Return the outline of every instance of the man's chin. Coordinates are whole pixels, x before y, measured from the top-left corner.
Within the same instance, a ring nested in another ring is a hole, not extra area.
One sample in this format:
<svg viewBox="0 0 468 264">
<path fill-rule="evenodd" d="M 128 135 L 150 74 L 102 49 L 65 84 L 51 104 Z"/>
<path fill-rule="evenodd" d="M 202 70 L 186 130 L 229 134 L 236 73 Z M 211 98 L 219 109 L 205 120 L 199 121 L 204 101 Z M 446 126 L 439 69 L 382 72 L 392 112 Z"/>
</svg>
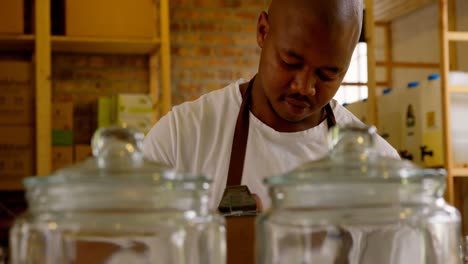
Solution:
<svg viewBox="0 0 468 264">
<path fill-rule="evenodd" d="M 298 115 L 286 114 L 282 114 L 281 117 L 284 120 L 290 123 L 299 123 L 305 120 L 308 117 L 305 115 Z"/>
</svg>

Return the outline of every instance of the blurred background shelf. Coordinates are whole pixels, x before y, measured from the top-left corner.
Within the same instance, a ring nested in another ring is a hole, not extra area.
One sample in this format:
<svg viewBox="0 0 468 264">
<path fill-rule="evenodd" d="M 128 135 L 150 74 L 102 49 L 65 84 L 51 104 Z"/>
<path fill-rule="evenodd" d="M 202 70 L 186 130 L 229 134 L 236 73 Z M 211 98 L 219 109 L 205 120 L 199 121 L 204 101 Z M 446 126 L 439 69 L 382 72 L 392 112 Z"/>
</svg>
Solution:
<svg viewBox="0 0 468 264">
<path fill-rule="evenodd" d="M 465 168 L 457 167 L 453 169 L 452 173 L 454 177 L 468 177 L 468 168 Z"/>
<path fill-rule="evenodd" d="M 455 93 L 468 93 L 468 86 L 450 86 L 450 92 Z"/>
<path fill-rule="evenodd" d="M 51 36 L 52 44 L 52 50 L 60 52 L 81 53 L 117 54 L 139 54 L 144 55 L 156 52 L 159 48 L 161 42 L 159 38 L 145 39 L 125 39 L 80 37 L 58 36 Z"/>
<path fill-rule="evenodd" d="M 0 35 L 0 51 L 32 51 L 34 48 L 34 39 L 35 41 L 34 35 Z"/>
<path fill-rule="evenodd" d="M 14 181 L 7 181 L 3 180 L 1 181 L 0 182 L 0 187 L 1 185 L 0 191 L 20 191 L 24 190 L 24 186 L 22 185 L 21 181 L 16 180 Z"/>
</svg>

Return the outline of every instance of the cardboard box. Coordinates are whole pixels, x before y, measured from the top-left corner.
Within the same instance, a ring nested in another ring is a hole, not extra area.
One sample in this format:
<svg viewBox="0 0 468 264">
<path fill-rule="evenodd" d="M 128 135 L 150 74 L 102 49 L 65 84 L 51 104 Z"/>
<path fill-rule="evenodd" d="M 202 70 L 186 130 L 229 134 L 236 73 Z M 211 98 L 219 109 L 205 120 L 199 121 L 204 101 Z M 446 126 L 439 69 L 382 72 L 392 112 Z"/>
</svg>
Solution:
<svg viewBox="0 0 468 264">
<path fill-rule="evenodd" d="M 2 0 L 0 6 L 0 34 L 23 34 L 24 30 L 24 1 L 20 0 Z"/>
<path fill-rule="evenodd" d="M 34 107 L 35 105 L 32 85 L 28 82 L 6 82 L 0 81 L 0 125 L 32 125 L 35 119 L 34 115 L 35 111 Z"/>
<path fill-rule="evenodd" d="M 97 116 L 96 103 L 95 101 L 91 103 L 80 103 L 75 104 L 74 111 L 74 140 L 75 144 L 85 144 L 89 145 L 94 132 L 97 128 Z"/>
<path fill-rule="evenodd" d="M 7 181 L 13 181 L 21 183 L 22 178 L 34 175 L 34 153 L 35 149 L 34 138 L 34 128 L 31 126 L 0 126 L 0 182 Z"/>
<path fill-rule="evenodd" d="M 116 123 L 125 127 L 132 127 L 146 134 L 152 128 L 153 124 L 153 106 L 152 101 L 149 95 L 145 94 L 119 94 L 114 98 L 115 112 L 116 113 L 115 122 Z"/>
<path fill-rule="evenodd" d="M 73 145 L 73 141 L 74 137 L 73 135 L 73 131 L 69 130 L 65 130 L 53 129 L 52 132 L 52 145 L 55 146 L 69 146 Z"/>
<path fill-rule="evenodd" d="M 76 146 L 75 144 L 74 154 L 75 162 L 80 162 L 92 156 L 92 150 L 90 145 L 81 144 L 77 144 Z"/>
<path fill-rule="evenodd" d="M 52 149 L 52 169 L 53 171 L 72 165 L 74 160 L 73 157 L 73 146 L 53 146 Z"/>
<path fill-rule="evenodd" d="M 32 80 L 32 65 L 29 61 L 13 60 L 0 60 L 0 81 L 5 81 L 24 82 L 28 82 Z M 22 1 L 17 1 L 20 2 Z"/>
<path fill-rule="evenodd" d="M 151 98 L 148 94 L 120 94 L 116 96 L 116 110 L 117 115 L 130 114 L 153 114 L 153 106 Z"/>
<path fill-rule="evenodd" d="M 66 0 L 65 5 L 65 33 L 69 36 L 94 37 L 125 38 L 151 38 L 155 36 L 156 28 L 156 20 L 154 0 L 135 0 L 131 1 L 125 0 Z"/>
<path fill-rule="evenodd" d="M 118 118 L 117 123 L 119 125 L 135 129 L 145 134 L 149 132 L 153 125 L 152 120 L 152 114 L 125 114 L 127 115 L 122 115 Z"/>
<path fill-rule="evenodd" d="M 71 96 L 63 96 L 61 97 L 57 97 L 53 99 L 52 110 L 52 129 L 65 130 L 73 130 L 73 100 Z"/>
<path fill-rule="evenodd" d="M 115 115 L 113 112 L 113 107 L 112 98 L 110 97 L 100 97 L 98 100 L 98 111 L 97 126 L 98 128 L 111 126 L 113 123 L 113 116 Z"/>
</svg>

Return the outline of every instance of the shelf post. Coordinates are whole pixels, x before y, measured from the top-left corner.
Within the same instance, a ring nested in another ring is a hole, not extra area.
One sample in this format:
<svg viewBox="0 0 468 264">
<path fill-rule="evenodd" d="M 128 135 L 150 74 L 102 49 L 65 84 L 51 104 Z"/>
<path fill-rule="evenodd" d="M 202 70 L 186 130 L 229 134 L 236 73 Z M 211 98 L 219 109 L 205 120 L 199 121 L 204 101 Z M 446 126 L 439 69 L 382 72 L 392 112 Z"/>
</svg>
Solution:
<svg viewBox="0 0 468 264">
<path fill-rule="evenodd" d="M 51 53 L 50 32 L 51 28 L 50 15 L 50 0 L 37 0 L 35 3 L 35 48 L 34 57 L 35 73 L 36 119 L 36 175 L 41 176 L 48 175 L 51 171 L 51 110 Z"/>
<path fill-rule="evenodd" d="M 367 111 L 368 115 L 368 123 L 378 126 L 377 121 L 378 111 L 377 107 L 376 98 L 376 69 L 375 46 L 375 36 L 374 31 L 375 27 L 374 18 L 374 0 L 365 0 L 365 28 L 367 48 L 368 54 L 367 58 L 368 70 L 368 102 L 367 100 L 368 107 Z"/>
<path fill-rule="evenodd" d="M 446 193 L 446 199 L 450 204 L 454 205 L 455 201 L 454 190 L 453 167 L 452 151 L 450 127 L 450 115 L 449 111 L 450 105 L 450 98 L 448 86 L 448 80 L 450 68 L 450 50 L 448 36 L 448 4 L 447 0 L 438 0 L 439 6 L 439 20 L 440 46 L 441 50 L 440 55 L 441 66 L 440 70 L 441 74 L 442 116 L 443 135 L 444 141 L 443 143 L 444 147 L 445 168 L 447 171 L 447 177 L 446 182 L 447 186 Z"/>
<path fill-rule="evenodd" d="M 161 101 L 161 109 L 160 113 L 161 117 L 171 110 L 171 84 L 170 80 L 171 76 L 170 66 L 171 68 L 170 57 L 170 45 L 169 22 L 169 0 L 160 0 L 160 26 L 161 44 L 160 51 L 161 69 L 160 67 L 161 75 L 162 92 Z"/>
</svg>

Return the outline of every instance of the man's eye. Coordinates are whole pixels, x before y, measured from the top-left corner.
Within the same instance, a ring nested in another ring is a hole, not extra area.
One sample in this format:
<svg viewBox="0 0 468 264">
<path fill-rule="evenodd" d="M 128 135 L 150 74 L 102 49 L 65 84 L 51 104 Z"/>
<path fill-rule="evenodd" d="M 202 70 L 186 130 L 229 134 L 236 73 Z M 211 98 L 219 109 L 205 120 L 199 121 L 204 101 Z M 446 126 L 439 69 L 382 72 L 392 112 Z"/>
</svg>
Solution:
<svg viewBox="0 0 468 264">
<path fill-rule="evenodd" d="M 331 81 L 335 79 L 335 78 L 320 71 L 319 72 L 318 70 L 317 75 L 321 80 L 326 81 Z"/>
<path fill-rule="evenodd" d="M 287 67 L 287 68 L 294 69 L 298 69 L 302 67 L 302 64 L 299 63 L 293 64 L 285 62 L 287 61 L 281 60 L 283 65 Z"/>
</svg>

